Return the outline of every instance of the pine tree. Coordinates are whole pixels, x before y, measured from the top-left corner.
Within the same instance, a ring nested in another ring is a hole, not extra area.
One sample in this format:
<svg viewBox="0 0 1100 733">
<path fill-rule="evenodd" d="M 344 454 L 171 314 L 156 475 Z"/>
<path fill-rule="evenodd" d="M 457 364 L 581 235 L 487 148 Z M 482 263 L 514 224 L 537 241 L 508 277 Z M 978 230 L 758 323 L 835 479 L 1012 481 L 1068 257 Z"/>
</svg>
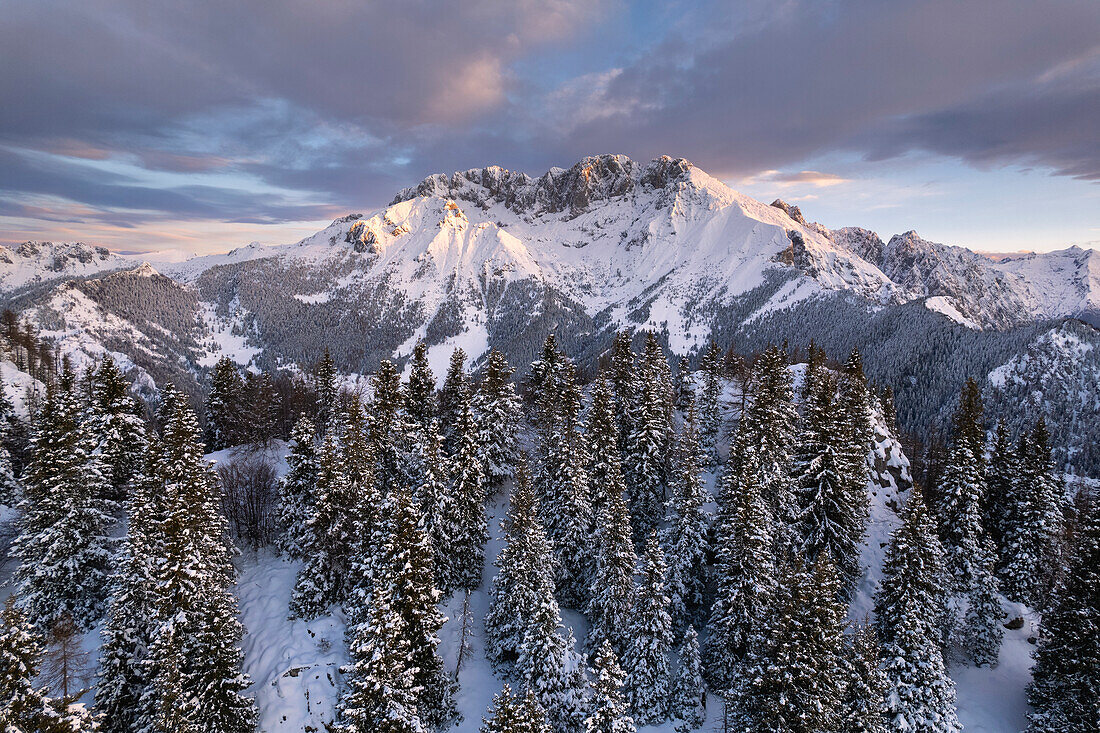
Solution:
<svg viewBox="0 0 1100 733">
<path fill-rule="evenodd" d="M 879 645 L 873 629 L 868 625 L 857 626 L 851 635 L 847 647 L 847 672 L 843 698 L 840 707 L 837 729 L 840 733 L 886 733 L 886 697 L 888 682 L 881 667 Z"/>
<path fill-rule="evenodd" d="M 141 453 L 144 445 L 145 429 L 134 399 L 130 394 L 129 385 L 109 355 L 104 358 L 95 375 L 93 398 L 91 409 L 91 429 L 97 440 L 97 451 L 103 462 L 107 481 L 110 487 L 109 498 L 118 501 L 124 498 L 126 486 L 134 474 L 141 460 Z"/>
<path fill-rule="evenodd" d="M 34 624 L 43 630 L 67 612 L 81 629 L 89 629 L 102 613 L 107 589 L 113 545 L 108 533 L 114 521 L 110 513 L 116 505 L 102 497 L 110 493 L 103 464 L 96 452 L 96 439 L 89 424 L 80 422 L 81 407 L 74 389 L 75 376 L 66 368 L 57 384 L 48 387 L 46 401 L 38 415 L 32 446 L 32 458 L 25 475 L 25 498 L 20 504 L 19 533 L 13 545 L 13 554 L 21 561 L 13 576 L 19 588 L 20 604 Z"/>
<path fill-rule="evenodd" d="M 34 688 L 33 683 L 38 674 L 44 650 L 40 636 L 16 604 L 14 597 L 10 597 L 2 614 L 0 636 L 0 727 L 7 733 L 71 733 L 98 730 L 97 722 L 82 707 L 68 705 L 71 701 L 50 698 L 45 689 Z"/>
<path fill-rule="evenodd" d="M 312 421 L 303 415 L 294 426 L 291 437 L 291 451 L 287 457 L 288 471 L 279 485 L 279 524 L 283 530 L 278 541 L 280 550 L 291 559 L 304 559 L 308 536 L 307 521 L 316 512 L 315 493 L 319 470 L 317 446 L 315 442 L 316 429 Z"/>
<path fill-rule="evenodd" d="M 518 468 L 507 516 L 504 522 L 505 543 L 494 563 L 497 569 L 490 591 L 490 606 L 485 619 L 486 639 L 486 655 L 493 664 L 498 666 L 513 663 L 517 660 L 527 628 L 533 618 L 536 606 L 542 598 L 553 594 L 553 551 L 539 520 L 538 504 L 522 462 Z"/>
<path fill-rule="evenodd" d="M 670 705 L 671 716 L 680 720 L 686 725 L 685 730 L 694 730 L 703 724 L 705 717 L 705 711 L 703 700 L 705 694 L 699 643 L 697 632 L 689 625 L 678 651 L 679 663 L 674 680 Z"/>
<path fill-rule="evenodd" d="M 337 416 L 337 405 L 339 393 L 335 364 L 327 347 L 322 357 L 317 364 L 314 370 L 314 381 L 318 397 L 318 407 L 316 421 L 320 434 L 324 436 Z"/>
<path fill-rule="evenodd" d="M 749 641 L 764 620 L 775 589 L 772 519 L 756 481 L 758 474 L 752 467 L 753 458 L 750 454 L 740 461 L 748 467 L 743 476 L 736 476 L 736 464 L 728 462 L 724 476 L 720 510 L 716 523 L 714 555 L 715 597 L 708 623 L 709 634 L 704 646 L 704 662 L 707 679 L 713 689 L 728 690 L 734 682 L 736 668 L 748 649 Z"/>
<path fill-rule="evenodd" d="M 717 345 L 712 341 L 700 360 L 700 370 L 702 374 L 703 386 L 697 401 L 700 426 L 700 445 L 708 466 L 717 465 L 718 457 L 717 444 L 720 426 L 721 368 L 721 355 Z"/>
<path fill-rule="evenodd" d="M 305 540 L 302 544 L 306 563 L 298 572 L 291 600 L 291 612 L 293 617 L 312 618 L 324 614 L 329 606 L 342 600 L 345 592 L 349 558 L 349 548 L 355 536 L 353 529 L 356 518 L 354 512 L 358 496 L 352 487 L 345 463 L 338 449 L 335 436 L 330 433 L 326 437 L 319 452 L 314 508 L 305 523 Z"/>
<path fill-rule="evenodd" d="M 245 378 L 245 397 L 242 411 L 246 417 L 242 418 L 241 438 L 243 442 L 260 445 L 267 445 L 279 433 L 279 422 L 281 407 L 279 398 L 272 375 L 266 372 L 258 374 L 249 372 Z"/>
<path fill-rule="evenodd" d="M 744 731 L 787 731 L 807 733 L 833 729 L 837 720 L 842 690 L 842 641 L 845 609 L 838 601 L 838 582 L 828 557 L 822 555 L 811 570 L 803 568 L 801 558 L 781 565 L 777 594 L 767 622 L 756 633 L 730 698 Z"/>
<path fill-rule="evenodd" d="M 862 572 L 858 552 L 864 535 L 866 512 L 866 488 L 861 484 L 858 495 L 845 473 L 843 414 L 834 400 L 834 382 L 826 375 L 816 376 L 817 390 L 808 396 L 803 409 L 802 426 L 793 459 L 794 504 L 789 537 L 795 550 L 812 562 L 825 555 L 838 571 L 842 596 L 849 598 Z"/>
<path fill-rule="evenodd" d="M 530 689 L 523 698 L 513 693 L 510 686 L 505 684 L 501 692 L 493 698 L 493 702 L 487 713 L 489 717 L 483 720 L 483 725 L 480 730 L 481 733 L 551 733 L 545 711 Z"/>
<path fill-rule="evenodd" d="M 622 692 L 625 675 L 610 644 L 605 640 L 597 651 L 593 659 L 591 673 L 592 680 L 590 684 L 592 693 L 589 715 L 585 720 L 584 733 L 635 733 L 636 729 L 632 718 L 628 715 Z"/>
<path fill-rule="evenodd" d="M 987 548 L 983 554 L 988 558 L 983 566 L 977 567 L 968 598 L 968 608 L 965 619 L 965 630 L 964 645 L 969 656 L 976 666 L 995 667 L 998 662 L 1000 648 L 1004 633 L 1004 623 L 1005 615 L 998 594 L 998 586 L 993 571 L 991 555 L 991 549 Z"/>
<path fill-rule="evenodd" d="M 1065 733 L 1094 729 L 1100 717 L 1100 513 L 1094 508 L 1081 521 L 1065 576 L 1055 595 L 1051 610 L 1044 614 L 1028 698 L 1032 708 L 1029 730 L 1038 733 Z"/>
<path fill-rule="evenodd" d="M 243 413 L 243 405 L 245 384 L 237 365 L 226 355 L 218 360 L 211 374 L 210 390 L 206 402 L 206 443 L 212 451 L 221 450 L 241 443 L 245 417 Z"/>
<path fill-rule="evenodd" d="M 13 406 L 7 396 L 3 381 L 0 379 L 0 505 L 14 507 L 22 495 L 22 485 L 16 475 L 8 445 L 12 439 L 15 426 L 20 425 L 15 417 Z"/>
<path fill-rule="evenodd" d="M 238 645 L 243 634 L 232 586 L 235 581 L 227 523 L 221 512 L 221 500 L 215 479 L 204 458 L 196 419 L 183 396 L 169 388 L 165 395 L 163 451 L 163 470 L 156 489 L 162 492 L 165 509 L 159 539 L 161 556 L 155 566 L 154 630 L 148 653 L 148 668 L 152 685 L 145 691 L 154 714 L 154 729 L 215 730 L 227 733 L 243 733 L 254 729 L 256 712 L 253 701 L 242 694 L 250 682 L 241 671 L 243 653 Z"/>
<path fill-rule="evenodd" d="M 477 424 L 477 443 L 481 460 L 489 487 L 498 486 L 510 476 L 521 452 L 518 439 L 522 416 L 521 406 L 511 377 L 514 372 L 500 351 L 493 349 L 489 352 L 484 373 L 474 398 L 474 408 Z"/>
<path fill-rule="evenodd" d="M 655 533 L 651 533 L 646 542 L 644 566 L 632 613 L 633 621 L 630 631 L 630 639 L 623 659 L 628 681 L 626 696 L 635 719 L 642 724 L 655 724 L 668 718 L 671 680 L 669 654 L 671 649 L 672 627 L 668 610 L 669 602 L 665 581 L 667 566 Z"/>
<path fill-rule="evenodd" d="M 703 606 L 704 572 L 708 539 L 708 515 L 704 508 L 707 497 L 700 475 L 701 454 L 699 448 L 694 405 L 688 407 L 688 412 L 677 446 L 677 462 L 672 487 L 673 494 L 669 501 L 665 542 L 670 560 L 668 579 L 670 610 L 674 628 L 681 629 L 696 619 Z"/>
<path fill-rule="evenodd" d="M 630 418 L 632 431 L 628 437 L 624 460 L 624 465 L 636 538 L 640 539 L 656 528 L 661 518 L 667 472 L 666 464 L 672 433 L 669 395 L 671 388 L 664 382 L 664 371 L 668 365 L 663 350 L 653 334 L 648 333 L 645 350 L 636 377 L 638 393 Z"/>
<path fill-rule="evenodd" d="M 96 709 L 103 715 L 103 730 L 107 733 L 129 733 L 147 729 L 153 722 L 152 698 L 146 694 L 151 684 L 147 655 L 153 637 L 156 608 L 157 559 L 163 556 L 161 525 L 166 517 L 166 498 L 162 489 L 164 471 L 162 461 L 163 447 L 156 436 L 150 436 L 140 467 L 134 478 L 127 505 L 128 523 L 127 532 L 111 584 L 111 596 L 100 651 L 100 671 L 95 698 Z"/>
<path fill-rule="evenodd" d="M 1006 560 L 1001 572 L 1004 593 L 1009 598 L 1041 609 L 1045 605 L 1054 568 L 1058 565 L 1058 538 L 1062 530 L 1062 494 L 1055 477 L 1048 432 L 1041 416 L 1030 435 L 1021 442 L 1017 452 L 1019 467 L 1014 493 L 1015 499 L 1006 519 L 1003 556 Z"/>
<path fill-rule="evenodd" d="M 422 431 L 427 429 L 429 425 L 436 416 L 435 393 L 435 379 L 427 359 L 427 345 L 421 340 L 415 345 L 410 365 L 410 372 L 405 391 L 405 410 L 409 420 L 414 427 Z"/>
<path fill-rule="evenodd" d="M 598 648 L 606 639 L 619 655 L 625 650 L 628 635 L 630 610 L 633 602 L 634 587 L 633 578 L 637 561 L 633 546 L 629 513 L 624 498 L 625 491 L 618 450 L 611 384 L 602 378 L 594 384 L 591 409 L 588 417 L 587 434 L 591 449 L 589 473 L 594 504 L 597 508 L 595 527 L 595 568 L 589 593 L 588 616 L 591 623 L 590 648 Z"/>
<path fill-rule="evenodd" d="M 938 624 L 943 615 L 944 598 L 941 585 L 944 575 L 942 553 L 933 525 L 918 489 L 914 488 L 905 506 L 902 526 L 892 535 L 884 563 L 882 580 L 875 597 L 875 628 L 881 643 L 883 668 L 888 681 L 887 702 L 889 724 L 896 729 L 942 733 L 950 733 L 961 729 L 956 716 L 954 684 L 947 674 L 941 648 L 942 634 Z"/>
<path fill-rule="evenodd" d="M 883 420 L 890 435 L 896 438 L 898 436 L 897 415 L 894 392 L 892 387 L 888 386 L 884 387 L 880 399 Z"/>
<path fill-rule="evenodd" d="M 488 539 L 488 521 L 485 509 L 485 482 L 477 439 L 477 428 L 469 391 L 460 394 L 465 403 L 456 405 L 457 420 L 452 429 L 455 445 L 450 474 L 451 480 L 448 490 L 449 500 L 444 506 L 451 511 L 441 517 L 450 540 L 447 550 L 447 571 L 440 589 L 445 595 L 457 590 L 474 590 L 479 586 L 484 562 L 484 546 Z"/>
</svg>

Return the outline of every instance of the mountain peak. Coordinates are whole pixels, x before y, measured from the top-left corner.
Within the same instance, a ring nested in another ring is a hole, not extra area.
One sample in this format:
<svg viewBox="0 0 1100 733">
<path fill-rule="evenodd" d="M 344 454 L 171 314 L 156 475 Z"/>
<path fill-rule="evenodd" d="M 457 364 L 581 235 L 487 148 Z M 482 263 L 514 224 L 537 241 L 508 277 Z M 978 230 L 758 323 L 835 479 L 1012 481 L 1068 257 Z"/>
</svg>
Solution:
<svg viewBox="0 0 1100 733">
<path fill-rule="evenodd" d="M 770 205 L 783 211 L 794 221 L 804 226 L 808 225 L 802 214 L 799 207 L 791 205 L 781 199 L 776 198 Z"/>
<path fill-rule="evenodd" d="M 552 168 L 537 178 L 496 165 L 454 173 L 450 176 L 436 174 L 429 176 L 416 186 L 404 189 L 391 201 L 391 206 L 415 198 L 429 196 L 472 202 L 483 208 L 498 203 L 521 215 L 533 217 L 545 214 L 564 214 L 566 218 L 572 218 L 588 210 L 593 203 L 633 194 L 641 190 L 665 191 L 689 182 L 702 189 L 708 184 L 702 180 L 692 181 L 693 165 L 685 159 L 661 156 L 643 165 L 622 154 L 605 154 L 585 157 L 569 168 Z"/>
</svg>

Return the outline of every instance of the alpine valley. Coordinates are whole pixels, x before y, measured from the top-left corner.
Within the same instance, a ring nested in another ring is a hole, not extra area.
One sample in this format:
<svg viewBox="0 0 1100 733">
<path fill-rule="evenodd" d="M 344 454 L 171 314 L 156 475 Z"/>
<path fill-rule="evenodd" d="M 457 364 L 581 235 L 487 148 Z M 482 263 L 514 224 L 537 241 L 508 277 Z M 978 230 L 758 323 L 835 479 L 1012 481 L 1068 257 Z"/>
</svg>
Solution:
<svg viewBox="0 0 1100 733">
<path fill-rule="evenodd" d="M 711 340 L 749 355 L 774 342 L 804 348 L 812 339 L 833 355 L 860 348 L 870 380 L 895 390 L 900 426 L 916 432 L 945 427 L 966 377 L 983 380 L 988 415 L 1018 433 L 1026 413 L 1044 412 L 1067 470 L 1095 474 L 1100 468 L 1100 422 L 1083 418 L 1100 408 L 1100 252 L 1077 248 L 993 259 L 963 248 L 930 242 L 911 231 L 888 238 L 857 227 L 832 230 L 806 220 L 798 208 L 778 200 L 768 205 L 738 193 L 683 159 L 663 157 L 644 164 L 619 155 L 602 155 L 535 177 L 494 166 L 427 178 L 375 212 L 349 214 L 300 242 L 279 246 L 252 245 L 179 263 L 138 262 L 83 243 L 28 242 L 0 252 L 0 300 L 35 323 L 78 366 L 109 352 L 150 393 L 164 380 L 183 382 L 198 392 L 208 369 L 222 356 L 259 369 L 305 369 L 327 348 L 340 371 L 349 376 L 369 373 L 385 357 L 405 362 L 419 339 L 427 343 L 433 372 L 442 373 L 453 348 L 462 347 L 477 368 L 495 347 L 513 364 L 529 364 L 550 332 L 583 368 L 593 368 L 619 329 L 655 330 L 671 352 L 697 358 Z"/>
</svg>

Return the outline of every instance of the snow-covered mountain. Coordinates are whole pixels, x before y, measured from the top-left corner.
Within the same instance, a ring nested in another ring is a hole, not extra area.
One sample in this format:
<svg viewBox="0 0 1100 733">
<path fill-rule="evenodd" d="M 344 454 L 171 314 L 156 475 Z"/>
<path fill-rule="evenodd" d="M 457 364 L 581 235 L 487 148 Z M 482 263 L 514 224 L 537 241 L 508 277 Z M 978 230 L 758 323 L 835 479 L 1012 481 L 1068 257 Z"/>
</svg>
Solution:
<svg viewBox="0 0 1100 733">
<path fill-rule="evenodd" d="M 0 291 L 7 292 L 26 286 L 67 277 L 91 275 L 108 270 L 120 269 L 132 266 L 131 261 L 104 248 L 79 242 L 62 243 L 29 241 L 12 248 L 0 245 Z"/>
<path fill-rule="evenodd" d="M 874 232 L 852 227 L 834 230 L 807 221 L 798 208 L 776 200 L 771 206 L 742 195 L 683 159 L 661 157 L 646 164 L 607 154 L 535 177 L 494 166 L 431 177 L 398 193 L 390 204 L 376 211 L 345 216 L 300 243 L 269 247 L 253 243 L 230 252 L 107 274 L 134 262 L 85 245 L 26 244 L 0 253 L 0 291 L 9 306 L 27 311 L 76 358 L 108 349 L 148 371 L 166 356 L 177 376 L 193 378 L 222 354 L 264 368 L 311 365 L 326 347 L 346 374 L 371 371 L 381 358 L 406 358 L 419 338 L 427 342 L 433 369 L 441 374 L 452 349 L 460 345 L 475 363 L 495 346 L 514 364 L 529 363 L 551 331 L 580 363 L 591 365 L 618 328 L 655 329 L 675 354 L 690 353 L 713 337 L 749 351 L 768 341 L 804 344 L 814 337 L 833 353 L 864 347 L 870 376 L 899 390 L 899 414 L 910 427 L 942 420 L 964 376 L 983 376 L 1016 356 L 1035 338 L 1068 316 L 1098 323 L 1100 254 L 1080 249 L 994 260 L 962 248 L 932 243 L 909 231 L 884 241 Z M 906 384 L 912 387 L 913 404 L 905 405 Z"/>
</svg>

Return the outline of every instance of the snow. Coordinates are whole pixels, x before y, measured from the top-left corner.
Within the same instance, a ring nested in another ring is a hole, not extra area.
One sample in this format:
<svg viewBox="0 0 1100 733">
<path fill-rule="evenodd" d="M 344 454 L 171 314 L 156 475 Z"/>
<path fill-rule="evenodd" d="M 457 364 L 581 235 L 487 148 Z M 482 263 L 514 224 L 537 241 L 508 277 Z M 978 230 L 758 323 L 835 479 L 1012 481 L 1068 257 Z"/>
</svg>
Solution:
<svg viewBox="0 0 1100 733">
<path fill-rule="evenodd" d="M 25 372 L 19 370 L 13 362 L 4 359 L 0 364 L 0 378 L 3 384 L 4 393 L 12 404 L 15 414 L 26 419 L 28 413 L 25 400 L 29 394 L 45 395 L 45 385 Z"/>
<path fill-rule="evenodd" d="M 935 296 L 925 299 L 925 307 L 932 311 L 940 313 L 946 316 L 953 321 L 973 330 L 980 330 L 981 328 L 979 324 L 963 315 L 948 296 Z"/>
</svg>

